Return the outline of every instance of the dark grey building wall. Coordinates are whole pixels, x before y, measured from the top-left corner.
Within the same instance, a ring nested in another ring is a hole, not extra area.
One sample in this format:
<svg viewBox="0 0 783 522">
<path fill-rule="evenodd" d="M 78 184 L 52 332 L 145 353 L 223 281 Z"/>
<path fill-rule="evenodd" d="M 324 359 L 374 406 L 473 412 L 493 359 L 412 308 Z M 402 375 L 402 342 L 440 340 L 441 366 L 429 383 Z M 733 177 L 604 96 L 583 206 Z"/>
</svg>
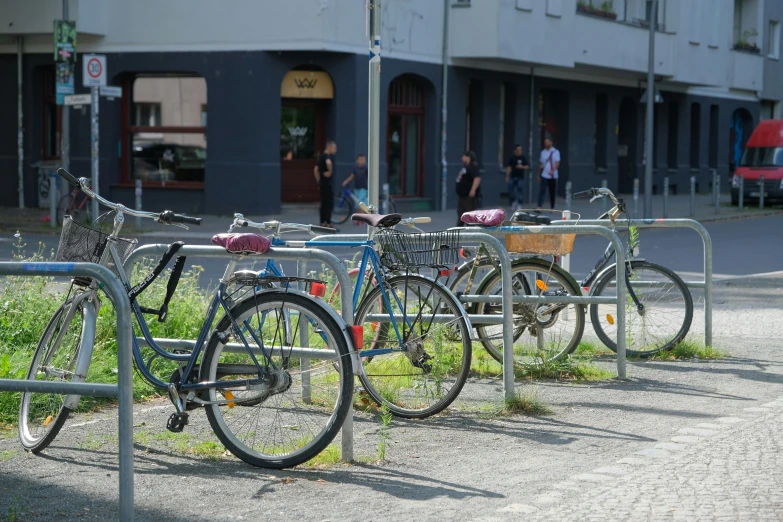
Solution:
<svg viewBox="0 0 783 522">
<path fill-rule="evenodd" d="M 764 24 L 763 29 L 764 39 L 762 53 L 764 57 L 764 83 L 763 87 L 762 98 L 769 100 L 779 101 L 783 100 L 783 59 L 783 50 L 779 50 L 779 55 L 781 59 L 771 59 L 767 57 L 769 46 L 770 33 L 768 29 L 770 20 L 776 21 L 780 24 L 783 24 L 783 3 L 779 0 L 764 0 Z M 781 30 L 783 30 L 783 25 L 781 25 Z"/>
</svg>

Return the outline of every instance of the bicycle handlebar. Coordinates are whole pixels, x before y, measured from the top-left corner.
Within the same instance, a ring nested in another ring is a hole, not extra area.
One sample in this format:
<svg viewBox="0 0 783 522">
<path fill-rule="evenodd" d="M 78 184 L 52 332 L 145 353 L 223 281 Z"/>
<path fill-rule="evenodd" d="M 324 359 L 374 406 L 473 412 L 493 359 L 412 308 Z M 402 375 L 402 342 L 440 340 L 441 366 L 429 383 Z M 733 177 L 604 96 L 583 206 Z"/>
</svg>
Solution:
<svg viewBox="0 0 783 522">
<path fill-rule="evenodd" d="M 265 222 L 255 222 L 246 218 L 241 214 L 235 214 L 235 219 L 231 226 L 231 229 L 238 227 L 251 227 L 266 231 L 272 231 L 276 234 L 280 234 L 288 232 L 303 231 L 314 237 L 321 235 L 332 234 L 336 234 L 337 230 L 332 228 L 292 223 L 282 223 L 276 220 Z"/>
<path fill-rule="evenodd" d="M 620 203 L 619 202 L 612 191 L 610 189 L 601 187 L 602 188 L 592 188 L 585 191 L 575 193 L 573 195 L 573 199 L 590 198 L 592 202 L 593 200 L 603 197 L 608 197 L 616 204 Z"/>
<path fill-rule="evenodd" d="M 56 173 L 71 184 L 80 188 L 83 192 L 103 205 L 113 210 L 137 217 L 148 218 L 163 224 L 172 225 L 184 226 L 184 224 L 201 225 L 201 219 L 174 213 L 173 211 L 167 210 L 160 213 L 156 213 L 136 210 L 125 207 L 124 205 L 111 202 L 102 197 L 90 188 L 90 181 L 86 178 L 77 178 L 61 167 Z"/>
</svg>

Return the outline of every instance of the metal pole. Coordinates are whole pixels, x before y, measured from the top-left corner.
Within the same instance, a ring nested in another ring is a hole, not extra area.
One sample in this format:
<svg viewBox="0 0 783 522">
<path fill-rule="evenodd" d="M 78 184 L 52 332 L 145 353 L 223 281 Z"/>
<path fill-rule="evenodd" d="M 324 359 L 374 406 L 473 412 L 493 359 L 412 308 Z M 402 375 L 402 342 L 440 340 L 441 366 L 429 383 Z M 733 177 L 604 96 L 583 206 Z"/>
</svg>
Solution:
<svg viewBox="0 0 783 522">
<path fill-rule="evenodd" d="M 715 181 L 715 212 L 717 215 L 720 211 L 720 177 L 716 172 Z"/>
<path fill-rule="evenodd" d="M 92 163 L 91 186 L 92 190 L 100 194 L 99 177 L 99 91 L 98 87 L 91 87 L 91 159 Z M 91 202 L 92 212 L 92 217 L 93 221 L 97 220 L 99 215 L 99 205 L 97 199 L 93 198 Z"/>
<path fill-rule="evenodd" d="M 639 188 L 640 182 L 638 178 L 634 178 L 633 183 L 633 190 L 634 212 L 634 217 L 638 217 L 638 206 L 640 187 Z"/>
<path fill-rule="evenodd" d="M 718 176 L 717 171 L 713 169 L 711 172 L 712 172 L 712 205 L 717 207 L 718 203 L 718 199 L 716 190 L 718 182 Z"/>
<path fill-rule="evenodd" d="M 741 211 L 744 207 L 744 177 L 740 176 L 739 175 L 738 182 L 739 186 L 738 188 L 739 192 L 738 199 L 738 206 Z"/>
<path fill-rule="evenodd" d="M 527 172 L 528 174 L 528 188 L 527 192 L 528 196 L 528 203 L 532 204 L 534 200 L 533 191 L 533 175 L 534 155 L 533 151 L 534 141 L 534 129 L 535 121 L 534 112 L 535 106 L 534 102 L 535 98 L 534 86 L 535 70 L 531 66 L 530 77 L 529 118 L 529 155 L 531 167 Z"/>
<path fill-rule="evenodd" d="M 57 228 L 57 183 L 58 177 L 55 170 L 49 169 L 48 176 L 49 174 L 49 198 L 50 228 Z"/>
<path fill-rule="evenodd" d="M 137 211 L 142 211 L 142 183 L 141 179 L 136 179 L 135 184 L 135 207 Z M 137 216 L 135 219 L 135 223 L 137 231 L 141 231 L 141 217 Z"/>
<path fill-rule="evenodd" d="M 18 204 L 19 208 L 24 208 L 24 129 L 23 106 L 23 69 L 22 65 L 23 57 L 23 36 L 17 36 L 17 84 L 18 88 L 17 103 L 18 122 L 17 135 L 18 177 Z M 50 193 L 52 188 L 50 183 Z"/>
<path fill-rule="evenodd" d="M 379 0 L 368 0 L 367 5 L 369 12 L 369 45 L 370 49 L 369 72 L 368 138 L 368 169 L 369 173 L 368 194 L 368 203 L 378 209 L 379 204 L 380 162 L 380 124 L 381 42 L 381 8 Z"/>
<path fill-rule="evenodd" d="M 759 197 L 759 209 L 762 210 L 764 209 L 764 174 L 762 174 L 764 173 L 760 174 L 759 184 L 760 188 Z"/>
<path fill-rule="evenodd" d="M 444 14 L 442 60 L 442 95 L 441 102 L 442 106 L 441 135 L 441 210 L 446 210 L 448 198 L 448 173 L 447 150 L 447 131 L 448 109 L 448 70 L 449 48 L 449 23 L 451 4 L 451 0 L 444 0 Z"/>
<path fill-rule="evenodd" d="M 61 128 L 61 167 L 67 171 L 70 171 L 70 106 L 62 105 Z M 63 20 L 69 20 L 69 0 L 62 0 Z M 60 182 L 61 192 L 66 195 L 69 191 L 68 182 L 63 179 Z"/>
<path fill-rule="evenodd" d="M 669 202 L 669 176 L 665 176 L 663 182 L 663 219 L 667 219 L 669 214 L 668 210 Z"/>
<path fill-rule="evenodd" d="M 652 0 L 652 8 L 649 32 L 649 50 L 647 84 L 646 119 L 645 144 L 645 167 L 644 188 L 645 192 L 644 205 L 644 219 L 652 219 L 652 189 L 653 183 L 652 176 L 653 154 L 654 124 L 655 87 L 654 72 L 654 57 L 655 35 L 657 20 L 657 12 L 658 0 Z"/>
<path fill-rule="evenodd" d="M 572 182 L 567 180 L 565 188 L 565 197 L 566 201 L 565 206 L 567 212 L 571 210 L 572 198 Z M 563 219 L 569 219 L 564 212 Z"/>
<path fill-rule="evenodd" d="M 696 177 L 691 175 L 690 180 L 690 191 L 689 214 L 690 218 L 695 216 L 695 206 L 696 184 Z"/>
<path fill-rule="evenodd" d="M 303 404 L 311 404 L 311 390 L 310 359 L 303 356 L 300 360 L 300 366 L 301 384 L 302 388 L 301 392 Z M 299 333 L 300 337 L 299 344 L 302 348 L 309 348 L 309 321 L 300 319 L 299 324 Z M 297 262 L 297 276 L 304 279 L 307 275 L 307 261 L 301 260 Z M 306 291 L 306 282 L 301 282 L 299 286 L 301 291 Z"/>
</svg>

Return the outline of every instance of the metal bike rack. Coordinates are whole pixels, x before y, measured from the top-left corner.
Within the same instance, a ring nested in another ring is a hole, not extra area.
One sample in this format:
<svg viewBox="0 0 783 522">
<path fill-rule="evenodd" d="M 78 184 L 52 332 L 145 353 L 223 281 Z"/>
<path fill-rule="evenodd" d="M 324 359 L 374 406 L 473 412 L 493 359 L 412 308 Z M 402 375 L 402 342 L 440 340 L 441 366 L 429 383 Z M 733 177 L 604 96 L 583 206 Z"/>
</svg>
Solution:
<svg viewBox="0 0 783 522">
<path fill-rule="evenodd" d="M 704 272 L 704 281 L 684 281 L 689 288 L 704 288 L 704 296 L 705 345 L 712 346 L 712 303 L 713 253 L 711 237 L 706 229 L 700 222 L 689 219 L 653 219 L 651 220 L 617 220 L 614 225 L 617 229 L 626 230 L 630 225 L 642 229 L 681 228 L 689 228 L 697 232 L 702 239 L 704 250 L 704 258 L 703 262 Z M 604 220 L 580 220 L 579 225 L 601 226 L 605 228 L 612 227 L 611 222 Z M 560 221 L 553 221 L 549 226 L 555 226 L 559 227 L 568 222 Z"/>
<path fill-rule="evenodd" d="M 309 261 L 317 261 L 333 269 L 341 288 L 341 315 L 347 327 L 353 324 L 352 284 L 344 264 L 335 256 L 329 252 L 317 249 L 285 248 L 271 248 L 266 254 L 252 256 L 253 260 L 265 261 L 269 259 L 298 261 L 303 264 L 298 273 L 303 273 L 302 267 Z M 223 247 L 204 245 L 183 245 L 176 254 L 191 257 L 230 258 L 238 256 L 228 252 Z M 138 248 L 129 256 L 124 266 L 127 274 L 131 274 L 133 266 L 146 256 L 157 257 L 166 252 L 169 244 L 149 244 Z M 344 461 L 353 461 L 353 410 L 351 409 L 342 426 L 341 456 Z M 155 339 L 162 348 L 173 349 L 194 349 L 196 340 Z M 361 363 L 356 352 L 352 349 L 351 358 L 354 376 L 359 374 Z M 307 361 L 310 357 L 305 341 L 296 355 Z M 138 342 L 147 344 L 143 338 L 137 338 Z M 240 348 L 229 344 L 228 349 Z M 303 377 L 303 388 L 306 389 L 306 383 Z"/>
<path fill-rule="evenodd" d="M 132 331 L 130 306 L 126 291 L 117 277 L 106 267 L 91 263 L 37 262 L 0 262 L 0 275 L 29 276 L 50 276 L 87 277 L 95 279 L 103 284 L 103 288 L 110 297 L 116 312 L 118 356 L 118 384 L 78 383 L 0 379 L 0 391 L 23 392 L 48 392 L 90 396 L 119 397 L 119 512 L 121 521 L 132 521 L 134 516 L 133 431 L 133 393 L 132 389 L 133 377 L 131 339 Z"/>
</svg>

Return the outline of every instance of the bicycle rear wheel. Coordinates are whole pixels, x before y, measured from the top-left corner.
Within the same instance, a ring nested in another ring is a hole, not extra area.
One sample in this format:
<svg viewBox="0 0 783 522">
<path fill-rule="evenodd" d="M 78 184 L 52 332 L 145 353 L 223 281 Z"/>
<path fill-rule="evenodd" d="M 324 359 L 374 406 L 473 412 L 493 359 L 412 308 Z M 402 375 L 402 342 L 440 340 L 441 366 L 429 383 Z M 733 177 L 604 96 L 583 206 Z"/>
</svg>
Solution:
<svg viewBox="0 0 783 522">
<path fill-rule="evenodd" d="M 82 346 L 92 345 L 94 338 L 94 327 L 84 328 L 85 307 L 93 305 L 85 300 L 78 301 L 75 309 L 71 310 L 74 300 L 70 298 L 58 309 L 50 320 L 37 346 L 26 380 L 74 381 L 76 362 Z M 42 451 L 54 440 L 67 419 L 71 410 L 65 404 L 66 394 L 23 392 L 21 396 L 19 419 L 19 434 L 20 442 L 26 450 L 35 453 Z"/>
<path fill-rule="evenodd" d="M 341 328 L 322 304 L 309 297 L 280 290 L 262 292 L 240 302 L 231 309 L 230 315 L 243 330 L 243 334 L 261 368 L 260 372 L 252 357 L 244 347 L 235 348 L 227 343 L 229 339 L 242 341 L 233 330 L 228 316 L 220 321 L 206 349 L 201 370 L 201 380 L 211 382 L 265 379 L 263 383 L 235 384 L 222 388 L 220 384 L 204 393 L 210 403 L 205 408 L 208 419 L 216 435 L 227 449 L 243 461 L 258 467 L 281 469 L 304 463 L 317 455 L 334 439 L 349 411 L 353 392 L 353 378 L 348 344 Z M 301 359 L 295 350 L 303 345 L 304 335 L 308 340 L 310 357 Z M 263 354 L 270 355 L 271 364 Z"/>
<path fill-rule="evenodd" d="M 564 305 L 515 303 L 514 308 L 514 360 L 521 363 L 533 363 L 560 360 L 575 350 L 582 338 L 585 322 L 585 306 L 569 304 Z M 512 262 L 512 291 L 514 295 L 545 296 L 581 296 L 577 285 L 569 274 L 557 265 L 543 260 L 526 259 Z M 502 364 L 504 325 L 476 326 L 479 340 L 492 357 Z M 502 280 L 500 270 L 494 270 L 480 285 L 477 295 L 500 295 L 502 291 Z M 478 315 L 501 315 L 503 310 L 501 303 L 480 303 L 475 307 Z"/>
<path fill-rule="evenodd" d="M 629 285 L 638 299 L 641 309 L 629 294 L 626 298 L 626 352 L 627 356 L 647 357 L 659 352 L 672 349 L 686 336 L 691 325 L 693 314 L 693 305 L 691 293 L 680 277 L 666 267 L 640 260 L 631 261 L 630 271 L 627 272 Z M 611 304 L 590 305 L 590 318 L 596 333 L 600 339 L 607 347 L 616 352 L 617 346 L 616 305 Z M 616 296 L 616 265 L 606 271 L 595 284 L 592 294 L 598 296 Z"/>
<path fill-rule="evenodd" d="M 346 222 L 354 212 L 353 203 L 352 205 L 351 198 L 347 195 L 339 195 L 335 197 L 331 218 L 332 223 L 342 224 Z"/>
<path fill-rule="evenodd" d="M 357 307 L 355 323 L 364 327 L 365 351 L 360 353 L 364 369 L 360 379 L 366 391 L 377 404 L 386 405 L 393 414 L 407 418 L 424 418 L 442 411 L 456 398 L 464 385 L 470 369 L 471 357 L 470 333 L 464 310 L 453 295 L 443 285 L 418 275 L 400 275 L 382 281 L 391 309 L 386 306 L 380 285 L 373 288 Z M 395 317 L 400 338 L 391 322 L 390 315 Z"/>
</svg>

